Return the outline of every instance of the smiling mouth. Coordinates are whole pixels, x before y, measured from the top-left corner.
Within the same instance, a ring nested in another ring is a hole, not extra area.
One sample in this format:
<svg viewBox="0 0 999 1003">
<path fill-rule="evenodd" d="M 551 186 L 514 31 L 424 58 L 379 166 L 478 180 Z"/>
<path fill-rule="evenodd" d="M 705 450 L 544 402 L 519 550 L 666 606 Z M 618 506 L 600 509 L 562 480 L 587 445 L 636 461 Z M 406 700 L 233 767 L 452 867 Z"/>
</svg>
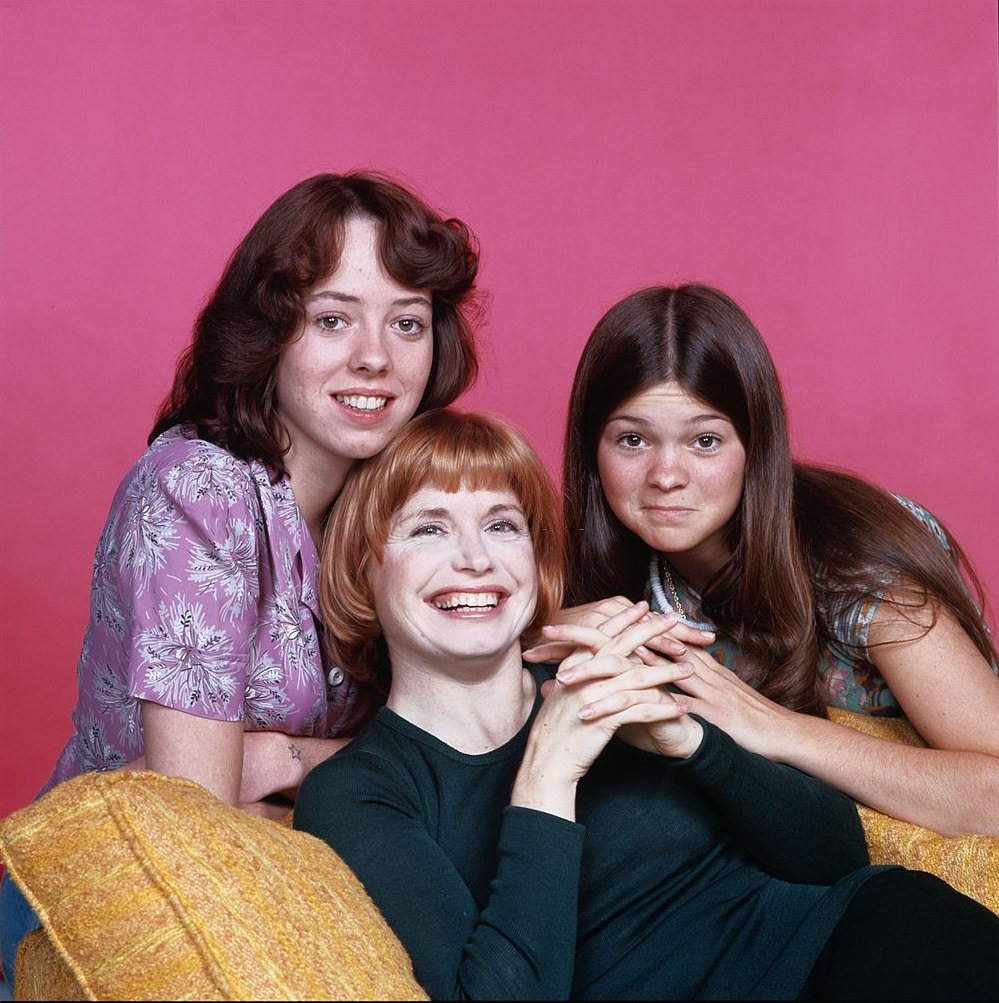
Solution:
<svg viewBox="0 0 999 1003">
<path fill-rule="evenodd" d="M 382 396 L 350 395 L 335 394 L 334 397 L 339 404 L 352 409 L 364 411 L 374 411 L 384 409 L 388 401 L 388 397 Z"/>
<path fill-rule="evenodd" d="M 440 610 L 445 611 L 470 610 L 486 610 L 495 608 L 499 604 L 499 593 L 463 593 L 459 592 L 435 599 L 433 605 Z"/>
</svg>

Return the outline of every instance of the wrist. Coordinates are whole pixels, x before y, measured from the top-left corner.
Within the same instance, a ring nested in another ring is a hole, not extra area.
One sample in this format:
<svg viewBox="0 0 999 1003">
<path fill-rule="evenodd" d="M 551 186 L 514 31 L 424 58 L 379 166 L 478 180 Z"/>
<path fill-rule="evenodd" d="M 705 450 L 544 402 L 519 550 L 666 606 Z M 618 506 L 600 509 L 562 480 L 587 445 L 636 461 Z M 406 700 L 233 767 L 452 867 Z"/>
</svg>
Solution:
<svg viewBox="0 0 999 1003">
<path fill-rule="evenodd" d="M 687 734 L 681 742 L 675 756 L 684 759 L 688 759 L 696 753 L 702 744 L 704 737 L 704 729 L 701 724 L 692 718 L 688 718 Z"/>
<path fill-rule="evenodd" d="M 530 756 L 525 756 L 515 780 L 511 794 L 511 805 L 543 811 L 575 822 L 575 799 L 578 779 L 567 774 L 560 768 L 561 764 L 550 761 L 532 760 Z"/>
</svg>

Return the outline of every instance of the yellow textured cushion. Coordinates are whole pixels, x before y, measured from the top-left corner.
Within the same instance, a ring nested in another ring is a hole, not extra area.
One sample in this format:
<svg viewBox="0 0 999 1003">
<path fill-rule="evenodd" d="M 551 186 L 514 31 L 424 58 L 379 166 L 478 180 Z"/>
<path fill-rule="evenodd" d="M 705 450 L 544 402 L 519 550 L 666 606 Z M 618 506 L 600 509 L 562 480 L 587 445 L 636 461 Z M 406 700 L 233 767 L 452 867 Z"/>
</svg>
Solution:
<svg viewBox="0 0 999 1003">
<path fill-rule="evenodd" d="M 324 999 L 427 1000 L 413 977 L 409 958 L 353 873 L 327 845 L 307 834 L 226 805 L 192 782 L 145 771 L 85 774 L 60 785 L 0 822 L 0 850 L 4 863 L 41 920 L 51 945 L 40 944 L 38 934 L 23 943 L 15 985 L 18 998 L 72 998 L 65 984 L 70 975 L 79 986 L 79 999 L 219 1000 Z M 31 958 L 42 965 L 53 949 L 65 964 L 48 967 L 50 975 L 25 971 Z"/>
<path fill-rule="evenodd" d="M 15 961 L 15 984 L 17 988 L 15 1000 L 40 1000 L 81 1001 L 87 998 L 74 974 L 43 929 L 36 929 L 25 936 L 19 947 Z"/>
<path fill-rule="evenodd" d="M 945 837 L 931 830 L 892 817 L 858 803 L 872 864 L 895 864 L 936 874 L 961 891 L 999 914 L 999 836 L 969 835 L 959 837 Z M 867 734 L 900 743 L 921 746 L 927 745 L 907 720 L 882 718 L 831 707 L 829 713 L 831 720 Z"/>
</svg>

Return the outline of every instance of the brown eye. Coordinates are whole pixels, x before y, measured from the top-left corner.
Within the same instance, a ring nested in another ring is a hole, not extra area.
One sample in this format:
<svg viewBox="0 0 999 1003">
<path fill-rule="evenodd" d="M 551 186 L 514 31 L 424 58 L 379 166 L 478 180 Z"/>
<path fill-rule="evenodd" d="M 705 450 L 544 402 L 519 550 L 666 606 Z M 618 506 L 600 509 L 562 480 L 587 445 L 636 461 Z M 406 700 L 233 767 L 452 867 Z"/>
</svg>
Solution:
<svg viewBox="0 0 999 1003">
<path fill-rule="evenodd" d="M 327 331 L 335 331 L 340 329 L 345 323 L 344 319 L 337 315 L 323 315 L 318 317 L 316 322 L 321 329 Z"/>
<path fill-rule="evenodd" d="M 418 334 L 422 332 L 424 328 L 423 322 L 415 318 L 403 318 L 396 322 L 399 329 L 403 334 Z"/>
</svg>

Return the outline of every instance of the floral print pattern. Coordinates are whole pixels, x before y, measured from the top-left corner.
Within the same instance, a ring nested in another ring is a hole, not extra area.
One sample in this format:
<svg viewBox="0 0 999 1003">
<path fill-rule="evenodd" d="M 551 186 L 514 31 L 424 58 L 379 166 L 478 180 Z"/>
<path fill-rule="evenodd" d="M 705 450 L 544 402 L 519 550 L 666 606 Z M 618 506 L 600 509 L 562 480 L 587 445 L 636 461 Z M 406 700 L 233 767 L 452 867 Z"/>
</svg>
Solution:
<svg viewBox="0 0 999 1003">
<path fill-rule="evenodd" d="M 329 660 L 321 641 L 316 588 L 318 556 L 286 477 L 273 484 L 262 463 L 241 461 L 213 443 L 193 438 L 177 426 L 156 439 L 125 476 L 115 496 L 94 557 L 90 617 L 78 665 L 78 702 L 73 714 L 74 730 L 43 790 L 84 771 L 115 769 L 144 754 L 140 702 L 150 701 L 210 719 L 243 722 L 246 729 L 277 730 L 292 735 L 331 737 L 351 732 L 371 709 L 367 698 Z"/>
</svg>

